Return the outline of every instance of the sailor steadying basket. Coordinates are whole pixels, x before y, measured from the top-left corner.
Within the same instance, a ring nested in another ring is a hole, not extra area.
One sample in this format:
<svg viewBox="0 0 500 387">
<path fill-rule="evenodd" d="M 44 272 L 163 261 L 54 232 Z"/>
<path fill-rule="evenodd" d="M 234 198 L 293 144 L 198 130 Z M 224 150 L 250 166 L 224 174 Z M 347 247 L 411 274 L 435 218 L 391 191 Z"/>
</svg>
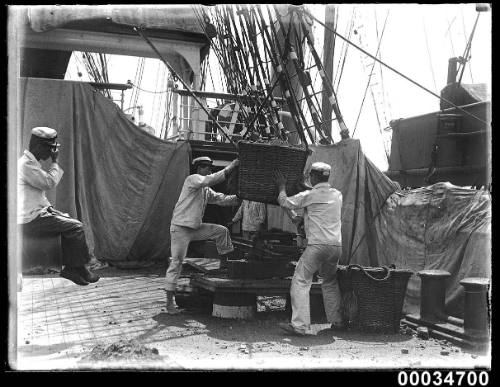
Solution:
<svg viewBox="0 0 500 387">
<path fill-rule="evenodd" d="M 186 178 L 172 216 L 170 231 L 171 239 L 171 259 L 166 274 L 166 288 L 167 296 L 166 309 L 168 314 L 176 314 L 180 311 L 177 307 L 175 300 L 175 290 L 182 266 L 190 241 L 215 240 L 222 266 L 224 265 L 228 255 L 234 250 L 229 231 L 226 227 L 218 224 L 201 223 L 207 204 L 216 204 L 222 206 L 229 206 L 238 205 L 239 201 L 236 195 L 227 195 L 213 191 L 210 187 L 222 182 L 239 163 L 238 159 L 234 160 L 222 170 L 211 174 L 213 161 L 208 157 L 204 156 L 192 160 L 196 172 Z"/>
<path fill-rule="evenodd" d="M 310 174 L 310 180 L 312 188 L 299 193 L 294 196 L 286 197 L 286 179 L 280 171 L 275 171 L 275 181 L 279 189 L 278 201 L 281 207 L 291 210 L 304 209 L 304 223 L 307 240 L 307 246 L 299 260 L 295 270 L 290 289 L 292 308 L 292 318 L 290 323 L 279 325 L 289 334 L 306 335 L 310 329 L 310 304 L 309 293 L 314 275 L 318 270 L 322 280 L 322 291 L 326 315 L 332 329 L 343 329 L 340 307 L 341 297 L 336 274 L 338 262 L 342 252 L 341 223 L 342 194 L 328 183 L 331 169 L 330 165 L 322 162 L 312 163 Z"/>
</svg>

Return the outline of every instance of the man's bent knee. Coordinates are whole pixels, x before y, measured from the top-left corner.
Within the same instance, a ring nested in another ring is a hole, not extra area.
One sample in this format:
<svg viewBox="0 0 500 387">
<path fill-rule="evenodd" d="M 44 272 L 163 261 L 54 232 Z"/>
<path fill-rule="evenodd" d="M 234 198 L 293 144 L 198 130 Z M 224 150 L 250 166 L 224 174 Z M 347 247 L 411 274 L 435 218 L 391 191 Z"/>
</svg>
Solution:
<svg viewBox="0 0 500 387">
<path fill-rule="evenodd" d="M 229 235 L 230 233 L 228 228 L 222 225 L 213 225 L 215 226 L 214 228 L 216 233 L 222 235 Z"/>
</svg>

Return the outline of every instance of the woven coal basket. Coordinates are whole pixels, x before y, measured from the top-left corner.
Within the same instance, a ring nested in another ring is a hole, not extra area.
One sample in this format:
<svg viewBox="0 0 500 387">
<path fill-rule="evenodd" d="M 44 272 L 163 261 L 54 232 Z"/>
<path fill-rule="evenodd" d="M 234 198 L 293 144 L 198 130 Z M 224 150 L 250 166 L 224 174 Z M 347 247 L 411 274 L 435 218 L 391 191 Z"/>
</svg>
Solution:
<svg viewBox="0 0 500 387">
<path fill-rule="evenodd" d="M 238 142 L 239 150 L 239 179 L 237 196 L 243 199 L 259 202 L 273 204 L 277 204 L 278 189 L 275 184 L 273 174 L 273 170 L 280 170 L 287 179 L 286 191 L 288 196 L 298 193 L 296 186 L 303 173 L 308 154 L 307 150 L 291 146 L 262 143 L 256 143 L 244 141 Z"/>
<path fill-rule="evenodd" d="M 347 279 L 352 283 L 343 285 L 351 289 L 356 297 L 357 309 L 356 327 L 363 331 L 382 333 L 393 333 L 398 332 L 402 315 L 402 310 L 408 282 L 413 272 L 409 270 L 401 269 L 395 269 L 387 267 L 363 267 L 359 265 L 348 265 L 342 277 L 344 281 Z"/>
</svg>

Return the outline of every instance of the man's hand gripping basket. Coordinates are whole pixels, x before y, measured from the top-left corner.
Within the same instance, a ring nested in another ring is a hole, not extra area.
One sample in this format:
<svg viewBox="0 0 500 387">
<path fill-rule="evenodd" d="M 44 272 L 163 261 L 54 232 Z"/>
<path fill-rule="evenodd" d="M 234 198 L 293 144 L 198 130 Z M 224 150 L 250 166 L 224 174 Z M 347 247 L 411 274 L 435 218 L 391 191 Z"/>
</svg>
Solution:
<svg viewBox="0 0 500 387">
<path fill-rule="evenodd" d="M 238 142 L 240 163 L 239 172 L 238 197 L 253 201 L 272 204 L 277 204 L 278 190 L 274 182 L 273 175 L 273 170 L 280 170 L 287 179 L 286 190 L 288 197 L 299 192 L 296 187 L 298 182 L 302 177 L 308 154 L 307 150 L 295 146 L 279 144 L 265 143 L 256 143 L 244 141 Z"/>
</svg>

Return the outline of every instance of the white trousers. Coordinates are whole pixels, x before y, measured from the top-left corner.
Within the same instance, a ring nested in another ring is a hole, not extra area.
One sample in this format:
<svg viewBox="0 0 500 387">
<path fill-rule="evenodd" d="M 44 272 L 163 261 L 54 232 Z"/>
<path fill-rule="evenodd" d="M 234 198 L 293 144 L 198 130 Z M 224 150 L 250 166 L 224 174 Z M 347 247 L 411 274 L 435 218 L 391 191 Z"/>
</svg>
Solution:
<svg viewBox="0 0 500 387">
<path fill-rule="evenodd" d="M 302 330 L 310 330 L 310 301 L 309 294 L 314 274 L 318 271 L 322 279 L 322 292 L 327 321 L 333 324 L 341 324 L 342 320 L 340 307 L 341 301 L 341 295 L 336 273 L 338 262 L 341 256 L 342 250 L 341 246 L 325 245 L 308 245 L 300 258 L 295 270 L 291 285 L 290 296 L 291 294 L 292 314 L 291 324 L 295 327 Z"/>
<path fill-rule="evenodd" d="M 185 258 L 190 241 L 211 240 L 215 240 L 217 250 L 219 254 L 226 254 L 234 250 L 231 240 L 230 234 L 228 229 L 222 225 L 206 223 L 202 223 L 200 227 L 196 229 L 174 225 L 170 227 L 171 243 L 171 259 L 166 274 L 166 291 L 175 291 L 178 279 L 181 273 L 183 259 Z"/>
</svg>

